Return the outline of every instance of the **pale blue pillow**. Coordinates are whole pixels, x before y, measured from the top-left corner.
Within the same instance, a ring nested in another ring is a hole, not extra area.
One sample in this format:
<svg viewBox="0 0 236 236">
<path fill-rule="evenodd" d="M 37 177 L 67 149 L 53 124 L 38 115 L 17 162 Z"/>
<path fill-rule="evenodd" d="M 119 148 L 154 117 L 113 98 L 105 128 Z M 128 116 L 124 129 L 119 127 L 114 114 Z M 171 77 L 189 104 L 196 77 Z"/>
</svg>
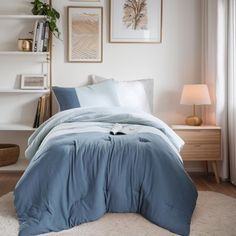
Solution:
<svg viewBox="0 0 236 236">
<path fill-rule="evenodd" d="M 111 80 L 107 80 L 98 84 L 90 85 L 87 86 L 74 88 L 58 87 L 55 86 L 52 88 L 55 95 L 59 104 L 60 108 L 61 111 L 79 107 L 104 107 L 119 106 L 119 101 L 116 90 L 115 82 Z"/>
</svg>

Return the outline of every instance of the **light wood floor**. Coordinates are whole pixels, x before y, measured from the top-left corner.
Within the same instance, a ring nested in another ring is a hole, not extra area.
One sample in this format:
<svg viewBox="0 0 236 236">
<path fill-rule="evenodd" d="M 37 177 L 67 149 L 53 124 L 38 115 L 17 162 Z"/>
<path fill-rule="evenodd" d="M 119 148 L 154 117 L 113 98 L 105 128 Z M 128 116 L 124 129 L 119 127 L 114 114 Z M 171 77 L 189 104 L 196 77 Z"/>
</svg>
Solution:
<svg viewBox="0 0 236 236">
<path fill-rule="evenodd" d="M 210 175 L 208 176 L 204 174 L 192 173 L 190 175 L 196 185 L 198 190 L 203 191 L 213 191 L 225 194 L 226 195 L 236 198 L 236 187 L 229 183 L 230 182 L 225 182 L 218 184 L 215 181 L 215 177 Z M 22 173 L 0 173 L 0 197 L 5 194 L 13 190 Z"/>
<path fill-rule="evenodd" d="M 190 175 L 198 190 L 201 191 L 209 191 L 218 192 L 232 197 L 236 198 L 236 186 L 233 185 L 229 182 L 222 182 L 219 184 L 217 184 L 214 176 L 212 175 L 207 175 L 204 173 L 190 173 Z"/>
</svg>

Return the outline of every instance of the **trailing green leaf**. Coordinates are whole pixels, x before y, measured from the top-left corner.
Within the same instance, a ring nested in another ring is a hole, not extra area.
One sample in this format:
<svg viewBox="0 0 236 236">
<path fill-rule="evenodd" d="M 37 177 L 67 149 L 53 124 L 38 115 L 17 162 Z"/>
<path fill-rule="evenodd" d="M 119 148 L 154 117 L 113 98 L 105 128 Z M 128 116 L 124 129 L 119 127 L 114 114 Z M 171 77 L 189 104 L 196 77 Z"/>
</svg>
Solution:
<svg viewBox="0 0 236 236">
<path fill-rule="evenodd" d="M 48 4 L 41 2 L 41 0 L 36 0 L 30 3 L 33 5 L 32 12 L 33 15 L 42 15 L 46 16 L 46 20 L 49 24 L 49 28 L 51 32 L 56 36 L 54 37 L 60 38 L 60 34 L 61 34 L 57 25 L 57 21 L 60 17 L 60 13 L 53 8 Z"/>
</svg>

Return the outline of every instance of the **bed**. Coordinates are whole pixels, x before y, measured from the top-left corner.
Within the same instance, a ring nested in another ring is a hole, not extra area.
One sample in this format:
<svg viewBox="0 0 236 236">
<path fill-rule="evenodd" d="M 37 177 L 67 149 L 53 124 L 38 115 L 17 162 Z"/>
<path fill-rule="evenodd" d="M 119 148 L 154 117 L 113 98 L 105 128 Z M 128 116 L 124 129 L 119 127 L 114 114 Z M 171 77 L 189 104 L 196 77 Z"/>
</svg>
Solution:
<svg viewBox="0 0 236 236">
<path fill-rule="evenodd" d="M 20 224 L 20 236 L 41 234 L 53 231 L 55 232 L 70 228 L 83 223 L 93 221 L 98 219 L 108 212 L 117 213 L 138 213 L 153 223 L 181 235 L 189 235 L 191 219 L 197 200 L 197 191 L 188 174 L 185 172 L 179 152 L 184 142 L 162 121 L 148 113 L 118 106 L 104 107 L 82 107 L 66 109 L 56 114 L 38 128 L 30 138 L 26 155 L 31 163 L 16 186 L 14 194 L 14 201 L 17 214 Z"/>
</svg>

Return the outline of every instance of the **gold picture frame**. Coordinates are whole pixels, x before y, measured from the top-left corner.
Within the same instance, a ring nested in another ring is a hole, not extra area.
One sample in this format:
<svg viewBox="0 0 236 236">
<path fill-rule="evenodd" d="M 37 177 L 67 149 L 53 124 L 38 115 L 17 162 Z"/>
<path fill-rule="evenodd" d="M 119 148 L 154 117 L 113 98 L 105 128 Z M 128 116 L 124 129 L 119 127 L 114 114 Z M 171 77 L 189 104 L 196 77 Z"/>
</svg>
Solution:
<svg viewBox="0 0 236 236">
<path fill-rule="evenodd" d="M 67 7 L 68 23 L 68 62 L 91 63 L 101 63 L 103 60 L 103 8 L 99 6 L 70 6 Z"/>
<path fill-rule="evenodd" d="M 163 4 L 163 0 L 137 0 L 119 0 L 110 0 L 110 27 L 109 42 L 112 43 L 162 43 Z M 134 8 L 136 4 L 139 11 L 136 11 Z M 143 7 L 138 6 L 137 4 L 142 4 Z M 138 13 L 140 17 L 136 17 Z M 134 4 L 131 2 L 134 1 Z"/>
</svg>

